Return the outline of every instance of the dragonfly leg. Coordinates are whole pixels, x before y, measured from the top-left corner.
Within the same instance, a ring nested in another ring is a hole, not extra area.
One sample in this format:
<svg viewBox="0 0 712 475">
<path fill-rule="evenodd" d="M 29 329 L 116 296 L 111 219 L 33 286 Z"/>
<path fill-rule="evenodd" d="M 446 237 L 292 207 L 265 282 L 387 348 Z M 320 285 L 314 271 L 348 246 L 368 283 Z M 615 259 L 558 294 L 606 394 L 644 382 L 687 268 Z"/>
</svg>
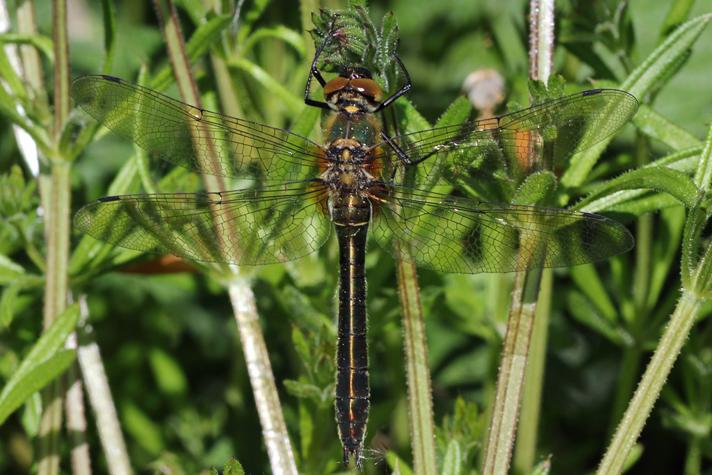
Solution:
<svg viewBox="0 0 712 475">
<path fill-rule="evenodd" d="M 334 36 L 334 26 L 336 21 L 336 17 L 334 17 L 329 27 L 329 29 L 318 49 L 316 50 L 315 55 L 311 64 L 310 71 L 305 87 L 304 100 L 307 105 L 318 107 L 324 109 L 330 109 L 329 104 L 323 101 L 319 101 L 311 98 L 310 96 L 312 79 L 315 78 L 322 88 L 326 85 L 326 81 L 322 75 L 318 68 L 318 60 L 326 47 Z"/>
<path fill-rule="evenodd" d="M 378 112 L 389 106 L 391 104 L 397 99 L 407 93 L 412 87 L 412 82 L 409 74 L 407 70 L 399 57 L 395 54 L 392 55 L 405 77 L 405 84 L 398 90 L 392 95 L 383 101 L 379 105 L 374 112 Z"/>
</svg>

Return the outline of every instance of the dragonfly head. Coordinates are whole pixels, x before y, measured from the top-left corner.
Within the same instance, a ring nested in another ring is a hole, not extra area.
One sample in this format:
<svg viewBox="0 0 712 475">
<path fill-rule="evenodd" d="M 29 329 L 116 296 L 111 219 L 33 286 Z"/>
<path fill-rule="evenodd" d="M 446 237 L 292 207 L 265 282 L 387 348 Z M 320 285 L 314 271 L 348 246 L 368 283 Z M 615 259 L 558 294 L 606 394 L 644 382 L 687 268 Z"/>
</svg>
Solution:
<svg viewBox="0 0 712 475">
<path fill-rule="evenodd" d="M 379 106 L 382 99 L 382 92 L 377 83 L 373 80 L 371 72 L 367 69 L 362 67 L 345 67 L 340 72 L 339 76 L 328 82 L 324 87 L 324 93 L 327 101 L 333 110 L 350 114 L 357 114 L 373 112 Z"/>
</svg>

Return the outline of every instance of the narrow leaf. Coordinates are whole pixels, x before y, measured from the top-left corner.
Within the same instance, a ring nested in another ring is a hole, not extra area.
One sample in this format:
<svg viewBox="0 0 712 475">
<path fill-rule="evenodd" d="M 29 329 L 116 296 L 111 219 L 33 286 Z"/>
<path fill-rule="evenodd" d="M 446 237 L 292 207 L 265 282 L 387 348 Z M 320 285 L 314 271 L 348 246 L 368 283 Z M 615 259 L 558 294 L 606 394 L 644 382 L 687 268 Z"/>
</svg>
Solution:
<svg viewBox="0 0 712 475">
<path fill-rule="evenodd" d="M 0 425 L 19 407 L 32 395 L 64 372 L 75 359 L 75 354 L 74 350 L 62 350 L 46 360 L 34 366 L 28 371 L 21 374 L 16 372 L 5 386 L 0 394 Z"/>
<path fill-rule="evenodd" d="M 5 285 L 10 284 L 14 282 L 25 274 L 24 268 L 18 264 L 14 262 L 8 257 L 0 253 L 0 285 Z"/>
<path fill-rule="evenodd" d="M 576 204 L 573 208 L 584 211 L 593 211 L 589 205 L 598 200 L 614 193 L 618 193 L 624 190 L 644 189 L 667 193 L 689 208 L 697 201 L 698 192 L 697 188 L 687 174 L 665 167 L 646 167 L 626 173 L 597 187 L 588 197 Z M 602 208 L 596 207 L 597 212 Z"/>
<path fill-rule="evenodd" d="M 459 443 L 455 440 L 451 440 L 448 444 L 441 471 L 442 475 L 458 475 L 462 474 L 462 450 Z"/>
<path fill-rule="evenodd" d="M 103 23 L 104 27 L 104 53 L 105 51 L 104 63 L 102 69 L 107 74 L 112 71 L 115 50 L 116 30 L 116 24 L 114 4 L 113 0 L 102 0 Z"/>
<path fill-rule="evenodd" d="M 74 304 L 69 307 L 60 315 L 56 319 L 48 329 L 43 334 L 20 364 L 13 376 L 19 378 L 25 373 L 30 372 L 36 366 L 42 363 L 52 356 L 58 349 L 64 345 L 69 334 L 74 331 L 79 317 L 79 304 Z"/>
<path fill-rule="evenodd" d="M 657 83 L 658 79 L 664 76 L 667 68 L 674 64 L 681 55 L 685 55 L 699 37 L 712 18 L 712 14 L 705 14 L 685 23 L 678 28 L 639 65 L 621 85 L 621 88 L 638 97 L 642 97 L 650 91 Z"/>
<path fill-rule="evenodd" d="M 665 118 L 646 106 L 641 106 L 633 121 L 640 131 L 652 138 L 659 140 L 675 150 L 687 149 L 700 146 L 701 142 L 694 136 L 680 127 L 670 122 Z"/>
</svg>

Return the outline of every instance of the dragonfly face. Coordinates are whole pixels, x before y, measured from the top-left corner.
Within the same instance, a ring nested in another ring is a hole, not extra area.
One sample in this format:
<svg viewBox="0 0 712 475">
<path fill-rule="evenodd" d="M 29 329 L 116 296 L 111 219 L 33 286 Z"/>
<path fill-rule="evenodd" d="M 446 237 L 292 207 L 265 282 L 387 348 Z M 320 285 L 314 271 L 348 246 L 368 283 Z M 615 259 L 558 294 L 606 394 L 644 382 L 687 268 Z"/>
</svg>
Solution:
<svg viewBox="0 0 712 475">
<path fill-rule="evenodd" d="M 402 67 L 407 83 L 386 100 L 366 69 L 346 67 L 336 79 L 326 82 L 316 66 L 323 44 L 315 57 L 305 93 L 305 103 L 330 111 L 324 145 L 281 129 L 192 107 L 156 92 L 107 76 L 81 77 L 74 82 L 71 93 L 77 104 L 107 127 L 137 143 L 152 157 L 208 174 L 244 179 L 249 185 L 232 191 L 118 196 L 103 198 L 82 208 L 75 217 L 76 228 L 99 239 L 133 250 L 174 253 L 192 260 L 255 266 L 296 259 L 320 249 L 333 229 L 340 244 L 336 404 L 337 424 L 346 459 L 360 460 L 369 406 L 368 364 L 366 340 L 366 289 L 364 265 L 368 233 L 389 252 L 395 241 L 414 250 L 413 258 L 420 267 L 459 273 L 504 272 L 596 262 L 632 248 L 632 237 L 623 225 L 601 216 L 559 209 L 477 201 L 451 193 L 454 183 L 473 172 L 473 164 L 494 162 L 529 170 L 521 164 L 534 151 L 544 154 L 548 163 L 557 164 L 613 134 L 633 115 L 638 105 L 634 97 L 622 91 L 599 89 L 571 95 L 502 116 L 390 137 L 383 133 L 377 113 L 411 88 L 406 68 Z M 312 76 L 324 87 L 325 103 L 308 96 Z"/>
</svg>

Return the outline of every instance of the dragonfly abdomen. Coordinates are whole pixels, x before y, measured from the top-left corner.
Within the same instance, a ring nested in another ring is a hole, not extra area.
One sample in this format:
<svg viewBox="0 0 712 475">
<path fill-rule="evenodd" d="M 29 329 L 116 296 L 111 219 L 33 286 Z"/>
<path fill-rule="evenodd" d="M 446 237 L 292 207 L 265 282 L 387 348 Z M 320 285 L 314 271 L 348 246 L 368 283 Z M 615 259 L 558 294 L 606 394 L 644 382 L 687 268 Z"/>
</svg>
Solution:
<svg viewBox="0 0 712 475">
<path fill-rule="evenodd" d="M 336 199 L 341 205 L 332 207 L 331 212 L 335 225 L 339 248 L 338 337 L 336 363 L 337 368 L 336 399 L 336 418 L 340 436 L 344 449 L 344 463 L 348 464 L 351 458 L 359 465 L 368 415 L 370 390 L 369 392 L 367 341 L 365 264 L 366 241 L 370 216 L 370 206 L 368 200 L 357 195 L 349 194 Z"/>
</svg>

